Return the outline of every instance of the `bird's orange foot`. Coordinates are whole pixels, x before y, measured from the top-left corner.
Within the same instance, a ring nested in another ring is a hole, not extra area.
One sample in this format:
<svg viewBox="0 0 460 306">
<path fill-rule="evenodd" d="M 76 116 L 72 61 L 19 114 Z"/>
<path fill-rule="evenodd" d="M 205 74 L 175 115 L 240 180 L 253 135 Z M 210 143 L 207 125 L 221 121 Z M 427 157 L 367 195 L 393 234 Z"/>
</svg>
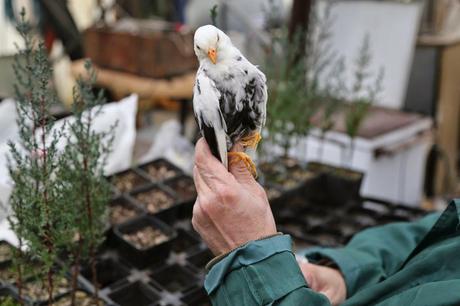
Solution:
<svg viewBox="0 0 460 306">
<path fill-rule="evenodd" d="M 244 163 L 247 168 L 254 178 L 258 177 L 257 176 L 257 172 L 256 167 L 250 156 L 243 152 L 228 152 L 229 164 L 230 165 L 237 163 L 241 161 Z"/>
<path fill-rule="evenodd" d="M 255 149 L 262 138 L 259 132 L 256 132 L 241 139 L 240 144 L 244 146 L 245 147 L 253 148 Z"/>
</svg>

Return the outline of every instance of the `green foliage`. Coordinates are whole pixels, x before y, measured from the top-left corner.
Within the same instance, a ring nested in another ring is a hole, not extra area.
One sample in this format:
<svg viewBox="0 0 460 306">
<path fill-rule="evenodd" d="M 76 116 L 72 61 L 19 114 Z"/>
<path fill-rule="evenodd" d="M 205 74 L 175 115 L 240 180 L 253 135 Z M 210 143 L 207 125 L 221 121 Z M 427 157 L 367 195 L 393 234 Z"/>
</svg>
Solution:
<svg viewBox="0 0 460 306">
<path fill-rule="evenodd" d="M 62 209 L 67 203 L 61 201 L 60 185 L 56 176 L 59 168 L 57 143 L 62 135 L 57 131 L 53 129 L 54 121 L 50 114 L 50 109 L 57 99 L 55 93 L 49 86 L 52 71 L 48 63 L 46 51 L 42 42 L 36 43 L 32 38 L 30 25 L 25 21 L 25 13 L 23 9 L 17 29 L 25 43 L 25 48 L 20 50 L 13 67 L 17 82 L 15 86 L 20 140 L 18 144 L 9 143 L 11 156 L 9 167 L 10 174 L 15 186 L 10 197 L 11 207 L 15 217 L 8 218 L 12 228 L 18 236 L 21 247 L 26 243 L 35 256 L 41 267 L 40 272 L 46 276 L 49 296 L 51 300 L 54 274 L 53 266 L 58 256 L 58 251 L 65 245 L 68 226 L 61 214 Z M 23 263 L 22 256 L 15 258 L 16 265 L 20 267 Z M 19 57 L 25 58 L 20 62 Z"/>
<path fill-rule="evenodd" d="M 377 96 L 382 89 L 381 84 L 383 80 L 384 72 L 381 68 L 373 84 L 366 86 L 372 77 L 372 74 L 369 70 L 369 66 L 372 60 L 372 57 L 370 49 L 370 40 L 368 35 L 366 35 L 361 46 L 357 57 L 355 61 L 356 70 L 354 76 L 354 83 L 352 87 L 352 100 L 345 113 L 346 131 L 351 140 L 355 138 L 366 116 L 371 105 L 376 102 Z"/>
<path fill-rule="evenodd" d="M 68 143 L 61 157 L 61 167 L 58 175 L 63 186 L 62 196 L 64 201 L 73 204 L 68 206 L 66 215 L 71 218 L 68 222 L 71 226 L 75 243 L 68 245 L 68 250 L 72 256 L 72 265 L 74 269 L 75 283 L 80 263 L 89 259 L 91 266 L 95 265 L 97 246 L 102 242 L 107 224 L 107 204 L 110 198 L 110 186 L 104 176 L 103 170 L 107 157 L 110 152 L 114 134 L 105 132 L 96 133 L 92 130 L 95 117 L 101 113 L 101 107 L 105 102 L 102 90 L 97 95 L 93 91 L 93 86 L 96 80 L 96 75 L 89 60 L 84 64 L 88 75 L 87 79 L 79 78 L 74 89 L 73 102 L 73 112 L 75 120 L 68 124 L 69 132 Z M 93 280 L 95 286 L 97 278 L 96 270 L 94 267 Z M 109 130 L 113 131 L 114 127 Z"/>
<path fill-rule="evenodd" d="M 216 3 L 210 10 L 210 15 L 211 21 L 214 26 L 217 26 L 218 7 L 218 6 Z"/>
<path fill-rule="evenodd" d="M 50 81 L 52 73 L 43 43 L 35 43 L 32 38 L 30 25 L 25 21 L 25 13 L 22 11 L 22 19 L 17 28 L 25 43 L 25 48 L 20 50 L 14 65 L 17 82 L 16 87 L 18 122 L 20 133 L 20 143 L 10 143 L 10 159 L 9 168 L 14 187 L 10 200 L 13 215 L 9 220 L 12 228 L 18 236 L 21 247 L 27 246 L 35 264 L 30 265 L 30 259 L 24 254 L 18 251 L 15 257 L 15 268 L 19 290 L 26 274 L 33 275 L 43 281 L 52 301 L 53 281 L 58 276 L 62 276 L 62 271 L 56 270 L 55 264 L 59 254 L 70 253 L 68 266 L 79 266 L 81 260 L 90 259 L 91 264 L 95 263 L 96 250 L 104 235 L 104 231 L 107 225 L 106 210 L 110 195 L 110 187 L 104 176 L 103 169 L 113 141 L 114 132 L 95 132 L 93 128 L 94 120 L 101 112 L 101 105 L 105 103 L 102 91 L 95 95 L 92 89 L 96 76 L 89 61 L 84 64 L 89 76 L 86 80 L 80 77 L 74 90 L 73 119 L 58 127 L 50 113 L 50 108 L 57 98 L 50 85 Z M 66 139 L 66 146 L 58 152 L 58 143 Z M 72 289 L 76 290 L 76 280 Z M 19 57 L 26 59 L 20 61 Z"/>
<path fill-rule="evenodd" d="M 308 135 L 312 126 L 312 119 L 320 107 L 327 105 L 323 115 L 327 115 L 327 123 L 322 127 L 326 130 L 330 128 L 332 115 L 336 109 L 341 81 L 335 83 L 337 72 L 329 79 L 327 86 L 320 87 L 319 80 L 331 67 L 342 67 L 336 54 L 332 52 L 328 42 L 330 35 L 330 28 L 331 22 L 329 6 L 323 18 L 318 18 L 314 13 L 310 17 L 309 32 L 299 28 L 290 38 L 286 29 L 271 32 L 271 42 L 266 63 L 266 70 L 269 88 L 269 100 L 267 106 L 267 129 L 272 142 L 284 147 L 286 155 L 292 143 L 292 139 Z"/>
</svg>

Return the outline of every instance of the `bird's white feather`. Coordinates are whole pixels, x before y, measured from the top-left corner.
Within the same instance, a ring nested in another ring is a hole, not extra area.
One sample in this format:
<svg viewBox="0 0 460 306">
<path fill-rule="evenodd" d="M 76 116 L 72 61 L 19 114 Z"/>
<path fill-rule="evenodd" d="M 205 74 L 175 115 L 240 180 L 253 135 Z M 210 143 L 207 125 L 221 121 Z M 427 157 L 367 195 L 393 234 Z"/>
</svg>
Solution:
<svg viewBox="0 0 460 306">
<path fill-rule="evenodd" d="M 214 81 L 209 78 L 200 68 L 197 73 L 194 89 L 194 95 L 193 102 L 194 112 L 200 129 L 203 129 L 203 125 L 214 128 L 219 153 L 222 159 L 222 162 L 227 169 L 227 138 L 226 134 L 227 130 L 219 105 L 219 100 L 221 96 L 215 85 Z"/>
</svg>

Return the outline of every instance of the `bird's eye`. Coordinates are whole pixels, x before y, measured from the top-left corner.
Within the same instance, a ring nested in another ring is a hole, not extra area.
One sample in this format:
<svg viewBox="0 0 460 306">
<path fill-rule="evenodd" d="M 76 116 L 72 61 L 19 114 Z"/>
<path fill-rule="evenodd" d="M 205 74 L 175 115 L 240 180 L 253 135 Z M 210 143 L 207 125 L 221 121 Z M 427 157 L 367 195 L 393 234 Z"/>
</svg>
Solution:
<svg viewBox="0 0 460 306">
<path fill-rule="evenodd" d="M 220 37 L 217 33 L 217 42 L 219 42 Z"/>
<path fill-rule="evenodd" d="M 198 45 L 196 46 L 198 50 L 202 50 L 201 49 Z"/>
</svg>

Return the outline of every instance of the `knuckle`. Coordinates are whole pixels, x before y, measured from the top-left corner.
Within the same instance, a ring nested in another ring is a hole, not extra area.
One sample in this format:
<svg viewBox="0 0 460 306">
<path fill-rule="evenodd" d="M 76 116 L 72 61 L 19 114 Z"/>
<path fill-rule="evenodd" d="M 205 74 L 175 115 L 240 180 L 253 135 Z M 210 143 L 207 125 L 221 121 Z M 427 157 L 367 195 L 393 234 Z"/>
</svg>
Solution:
<svg viewBox="0 0 460 306">
<path fill-rule="evenodd" d="M 230 201 L 235 200 L 237 195 L 235 191 L 235 189 L 230 186 L 226 185 L 224 185 L 217 188 L 217 192 L 220 198 L 224 201 Z"/>
</svg>

